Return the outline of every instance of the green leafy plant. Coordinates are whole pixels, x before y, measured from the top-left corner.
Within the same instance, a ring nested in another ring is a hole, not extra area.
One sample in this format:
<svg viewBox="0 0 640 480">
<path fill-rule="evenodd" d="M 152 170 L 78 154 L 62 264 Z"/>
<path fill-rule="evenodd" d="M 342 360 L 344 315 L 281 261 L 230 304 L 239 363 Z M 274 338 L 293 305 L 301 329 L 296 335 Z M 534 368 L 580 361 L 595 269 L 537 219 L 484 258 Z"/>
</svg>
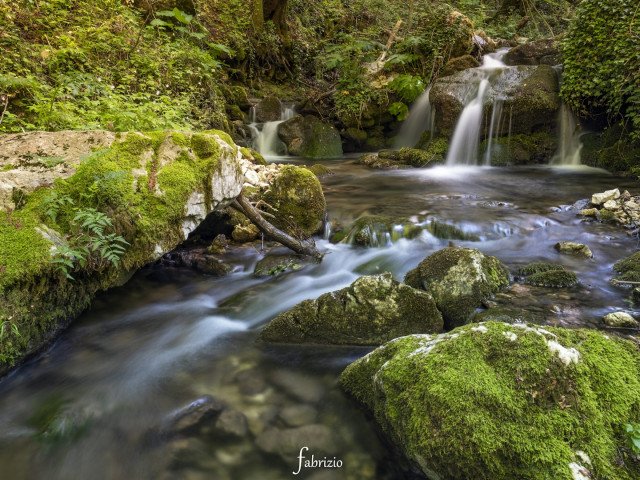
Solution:
<svg viewBox="0 0 640 480">
<path fill-rule="evenodd" d="M 404 101 L 411 104 L 425 89 L 425 85 L 422 79 L 418 76 L 403 74 L 397 77 L 388 84 L 389 88 L 394 92 Z"/>
<path fill-rule="evenodd" d="M 111 219 L 107 215 L 92 208 L 77 209 L 71 223 L 72 235 L 67 239 L 65 244 L 59 245 L 52 261 L 66 278 L 73 279 L 71 272 L 77 267 L 84 268 L 95 271 L 99 271 L 109 266 L 117 267 L 129 244 L 124 238 L 115 232 Z"/>
<path fill-rule="evenodd" d="M 630 423 L 625 426 L 625 431 L 629 439 L 630 446 L 632 450 L 635 454 L 640 455 L 640 423 Z"/>
<path fill-rule="evenodd" d="M 394 102 L 389 108 L 389 113 L 395 116 L 398 121 L 403 121 L 408 117 L 409 113 L 409 109 L 405 103 L 401 102 Z"/>
</svg>

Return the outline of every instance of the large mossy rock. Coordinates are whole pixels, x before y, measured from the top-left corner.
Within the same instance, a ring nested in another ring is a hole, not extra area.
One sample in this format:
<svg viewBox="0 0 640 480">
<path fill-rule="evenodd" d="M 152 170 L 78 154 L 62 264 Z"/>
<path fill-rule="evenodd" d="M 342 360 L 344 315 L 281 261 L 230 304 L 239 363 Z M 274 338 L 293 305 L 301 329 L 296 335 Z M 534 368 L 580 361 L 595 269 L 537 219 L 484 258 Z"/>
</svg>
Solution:
<svg viewBox="0 0 640 480">
<path fill-rule="evenodd" d="M 439 309 L 443 313 L 446 328 L 453 328 L 467 323 L 472 315 L 482 302 L 505 287 L 509 285 L 509 274 L 507 268 L 495 257 L 485 255 L 478 250 L 466 248 L 448 247 L 433 254 L 421 262 L 415 269 L 408 272 L 405 278 L 405 283 L 415 288 L 420 288 L 430 292 L 433 296 Z"/>
<path fill-rule="evenodd" d="M 542 131 L 529 134 L 520 134 L 491 139 L 491 149 L 490 162 L 492 166 L 506 166 L 539 164 L 548 163 L 557 150 L 558 142 L 557 136 L 547 131 Z M 489 140 L 487 139 L 481 143 L 480 148 L 484 155 L 489 146 Z"/>
<path fill-rule="evenodd" d="M 0 340 L 0 372 L 12 366 L 26 355 L 39 349 L 88 305 L 97 291 L 122 284 L 132 272 L 177 247 L 214 210 L 224 207 L 241 192 L 244 180 L 240 164 L 241 153 L 225 132 L 211 131 L 197 134 L 170 132 L 111 134 L 104 132 L 38 132 L 3 136 L 0 140 L 0 184 L 13 192 L 9 214 L 0 215 L 0 324 L 8 326 Z M 75 218 L 80 212 L 92 218 L 105 214 L 111 226 L 101 223 L 105 235 L 122 236 L 128 243 L 116 264 L 100 253 L 101 248 L 114 246 L 113 237 L 106 237 L 98 245 L 99 236 Z M 89 249 L 84 261 L 77 257 L 82 248 Z M 59 268 L 65 264 L 70 279 Z"/>
<path fill-rule="evenodd" d="M 640 420 L 640 351 L 631 342 L 613 338 L 592 330 L 573 330 L 489 322 L 482 324 L 465 326 L 443 335 L 412 335 L 391 341 L 348 367 L 339 379 L 342 387 L 371 412 L 391 442 L 431 480 L 552 480 L 573 480 L 595 478 L 610 480 L 629 480 L 640 478 L 640 464 L 631 452 L 624 425 Z"/>
<path fill-rule="evenodd" d="M 640 252 L 637 252 L 628 257 L 615 263 L 613 267 L 614 271 L 618 274 L 616 278 L 618 280 L 630 282 L 640 282 Z"/>
<path fill-rule="evenodd" d="M 543 64 L 553 66 L 561 64 L 562 62 L 560 51 L 560 46 L 557 40 L 552 38 L 533 41 L 511 48 L 506 54 L 503 59 L 505 64 L 514 66 L 521 65 L 538 65 Z"/>
<path fill-rule="evenodd" d="M 289 154 L 306 158 L 318 159 L 327 158 L 334 158 L 342 156 L 343 152 L 340 134 L 335 127 L 324 122 L 312 115 L 297 115 L 279 125 L 278 130 L 279 137 L 287 146 Z"/>
<path fill-rule="evenodd" d="M 290 310 L 279 315 L 269 323 L 261 333 L 260 337 L 263 341 L 286 343 L 345 344 L 358 345 L 379 345 L 393 338 L 413 333 L 441 332 L 443 327 L 443 320 L 430 294 L 395 281 L 389 272 L 381 275 L 361 277 L 347 288 L 322 295 L 317 300 L 305 300 Z"/>
<path fill-rule="evenodd" d="M 491 118 L 493 100 L 498 97 L 504 99 L 503 111 L 508 113 L 511 123 L 511 134 L 528 134 L 554 125 L 560 105 L 558 77 L 553 67 L 546 65 L 528 66 L 507 67 L 493 75 L 484 102 L 484 110 L 485 118 Z M 485 76 L 485 72 L 480 69 L 467 69 L 449 76 L 440 78 L 435 82 L 430 95 L 431 102 L 436 112 L 435 126 L 440 135 L 450 136 L 453 132 L 458 119 L 470 96 L 475 96 L 474 85 L 478 85 Z M 488 134 L 489 122 L 484 122 L 484 135 Z"/>
<path fill-rule="evenodd" d="M 259 197 L 271 207 L 269 211 L 275 217 L 269 220 L 277 227 L 293 236 L 300 237 L 308 237 L 318 232 L 322 227 L 325 215 L 326 204 L 321 184 L 315 174 L 306 168 L 289 165 L 286 165 L 279 169 L 266 192 Z"/>
</svg>

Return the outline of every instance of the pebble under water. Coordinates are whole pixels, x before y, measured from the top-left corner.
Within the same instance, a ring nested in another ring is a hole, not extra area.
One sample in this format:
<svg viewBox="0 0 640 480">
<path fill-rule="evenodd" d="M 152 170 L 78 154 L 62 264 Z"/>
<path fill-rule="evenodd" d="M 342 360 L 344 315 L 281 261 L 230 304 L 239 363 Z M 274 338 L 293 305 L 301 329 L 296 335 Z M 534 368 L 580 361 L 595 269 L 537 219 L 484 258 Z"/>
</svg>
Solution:
<svg viewBox="0 0 640 480">
<path fill-rule="evenodd" d="M 262 480 L 294 478 L 300 447 L 309 446 L 309 453 L 325 451 L 343 462 L 340 469 L 303 470 L 299 477 L 313 480 L 414 478 L 379 438 L 373 423 L 337 387 L 337 377 L 345 366 L 371 349 L 350 347 L 266 346 L 254 342 L 261 326 L 280 312 L 301 301 L 346 286 L 360 275 L 390 271 L 399 279 L 425 257 L 450 243 L 426 234 L 413 240 L 403 239 L 381 248 L 359 249 L 318 239 L 319 246 L 329 251 L 321 265 L 307 265 L 303 270 L 269 279 L 253 278 L 253 267 L 263 254 L 250 247 L 232 252 L 227 257 L 235 272 L 224 278 L 207 277 L 191 271 L 156 267 L 141 271 L 123 287 L 104 293 L 48 350 L 0 381 L 0 477 L 10 479 L 171 479 Z M 525 306 L 546 324 L 598 328 L 601 316 L 614 310 L 631 308 L 626 302 L 627 293 L 609 285 L 612 263 L 634 252 L 638 243 L 619 226 L 583 222 L 569 206 L 578 200 L 611 188 L 632 189 L 633 183 L 598 170 L 582 168 L 447 168 L 371 171 L 348 158 L 323 162 L 335 174 L 322 178 L 331 221 L 344 226 L 363 214 L 380 214 L 420 222 L 439 219 L 480 237 L 480 242 L 454 242 L 498 257 L 513 270 L 530 261 L 544 260 L 563 263 L 578 274 L 580 287 L 554 291 L 541 288 L 513 289 L 495 300 Z M 554 251 L 553 244 L 566 239 L 587 244 L 595 254 L 593 259 L 564 256 Z M 184 413 L 203 406 L 225 413 L 196 427 Z"/>
</svg>

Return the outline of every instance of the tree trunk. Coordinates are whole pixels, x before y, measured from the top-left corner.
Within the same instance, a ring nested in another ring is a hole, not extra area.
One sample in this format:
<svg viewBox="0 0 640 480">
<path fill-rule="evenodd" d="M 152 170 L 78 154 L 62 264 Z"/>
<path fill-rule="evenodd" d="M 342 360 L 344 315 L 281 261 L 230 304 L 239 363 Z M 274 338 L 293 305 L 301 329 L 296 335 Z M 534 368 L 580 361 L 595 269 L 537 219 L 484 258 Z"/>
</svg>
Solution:
<svg viewBox="0 0 640 480">
<path fill-rule="evenodd" d="M 288 0 L 262 0 L 262 9 L 264 21 L 273 21 L 279 34 L 284 38 L 288 36 L 287 14 L 288 12 Z"/>
<path fill-rule="evenodd" d="M 253 223 L 258 227 L 260 231 L 297 253 L 312 257 L 319 261 L 323 258 L 323 254 L 319 252 L 315 246 L 315 242 L 311 239 L 307 240 L 299 240 L 290 236 L 284 232 L 278 229 L 262 217 L 260 211 L 254 207 L 248 199 L 241 193 L 236 199 L 231 206 L 242 213 Z"/>
</svg>

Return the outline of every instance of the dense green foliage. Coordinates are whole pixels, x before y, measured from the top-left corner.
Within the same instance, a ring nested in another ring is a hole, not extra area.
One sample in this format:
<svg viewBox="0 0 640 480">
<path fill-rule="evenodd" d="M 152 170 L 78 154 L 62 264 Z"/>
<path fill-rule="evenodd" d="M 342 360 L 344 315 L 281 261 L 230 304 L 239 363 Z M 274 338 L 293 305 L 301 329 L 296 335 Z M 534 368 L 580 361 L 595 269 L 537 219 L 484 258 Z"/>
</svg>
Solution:
<svg viewBox="0 0 640 480">
<path fill-rule="evenodd" d="M 219 93 L 220 63 L 216 57 L 227 49 L 206 40 L 195 20 L 179 15 L 156 15 L 156 19 L 147 24 L 141 13 L 119 0 L 99 0 L 90 2 L 75 0 L 53 0 L 36 2 L 29 0 L 0 0 L 0 48 L 3 52 L 3 60 L 0 64 L 0 94 L 8 96 L 8 103 L 0 131 L 14 131 L 22 129 L 42 129 L 47 130 L 104 128 L 118 131 L 159 129 L 164 128 L 225 126 L 224 105 Z"/>
<path fill-rule="evenodd" d="M 636 140 L 640 140 L 640 7 L 636 0 L 584 0 L 579 5 L 563 45 L 565 68 L 562 94 L 565 100 L 574 110 L 583 114 L 606 113 L 612 119 L 623 118 Z"/>
</svg>

